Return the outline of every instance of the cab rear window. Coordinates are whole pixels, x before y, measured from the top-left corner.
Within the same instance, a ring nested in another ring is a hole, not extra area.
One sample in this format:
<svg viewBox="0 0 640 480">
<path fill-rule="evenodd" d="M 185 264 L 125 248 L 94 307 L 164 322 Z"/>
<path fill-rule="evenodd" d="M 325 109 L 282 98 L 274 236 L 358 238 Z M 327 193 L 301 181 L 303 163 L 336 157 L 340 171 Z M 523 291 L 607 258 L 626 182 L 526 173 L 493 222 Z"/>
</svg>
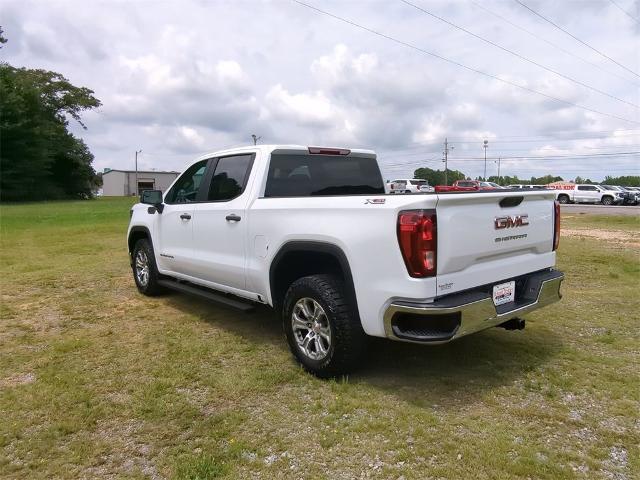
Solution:
<svg viewBox="0 0 640 480">
<path fill-rule="evenodd" d="M 375 157 L 357 157 L 330 155 L 280 154 L 272 154 L 270 163 L 265 191 L 265 197 L 295 197 L 341 195 L 378 194 L 385 194 L 382 178 Z"/>
</svg>

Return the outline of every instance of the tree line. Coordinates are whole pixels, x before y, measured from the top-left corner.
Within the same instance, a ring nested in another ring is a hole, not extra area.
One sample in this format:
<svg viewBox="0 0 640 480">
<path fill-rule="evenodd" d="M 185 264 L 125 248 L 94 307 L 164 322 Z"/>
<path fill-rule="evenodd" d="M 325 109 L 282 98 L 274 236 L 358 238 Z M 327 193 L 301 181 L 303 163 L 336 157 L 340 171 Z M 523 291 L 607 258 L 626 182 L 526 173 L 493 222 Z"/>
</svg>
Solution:
<svg viewBox="0 0 640 480">
<path fill-rule="evenodd" d="M 554 176 L 549 174 L 541 177 L 531 177 L 526 179 L 515 176 L 489 176 L 486 181 L 492 182 L 505 186 L 517 184 L 545 185 L 553 182 L 564 181 L 563 177 L 559 176 Z M 625 186 L 640 186 L 640 176 L 606 176 L 602 182 L 597 182 L 577 176 L 575 179 L 569 180 L 576 183 L 593 184 L 603 184 Z M 425 167 L 414 170 L 414 178 L 423 179 L 427 180 L 430 185 L 445 185 L 445 172 L 442 170 L 436 170 Z M 471 179 L 462 172 L 457 170 L 447 170 L 447 178 L 449 185 L 457 180 Z M 476 180 L 485 180 L 481 177 L 476 177 Z"/>
<path fill-rule="evenodd" d="M 94 157 L 83 140 L 73 135 L 69 130 L 69 119 L 76 121 L 83 128 L 87 129 L 81 120 L 81 112 L 99 107 L 101 103 L 89 88 L 73 86 L 62 74 L 41 69 L 20 68 L 0 62 L 0 201 L 14 201 L 74 198 L 91 198 L 97 176 L 92 166 Z M 0 27 L 0 49 L 6 41 Z"/>
</svg>

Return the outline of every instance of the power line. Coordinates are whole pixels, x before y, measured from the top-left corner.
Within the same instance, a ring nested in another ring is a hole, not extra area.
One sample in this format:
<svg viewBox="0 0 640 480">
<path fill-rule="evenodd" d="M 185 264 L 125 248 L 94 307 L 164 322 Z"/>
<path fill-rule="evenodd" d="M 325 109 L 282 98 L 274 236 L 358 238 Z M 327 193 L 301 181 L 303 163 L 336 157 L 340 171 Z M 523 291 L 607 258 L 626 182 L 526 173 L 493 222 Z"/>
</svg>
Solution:
<svg viewBox="0 0 640 480">
<path fill-rule="evenodd" d="M 440 152 L 431 151 L 404 152 L 402 149 L 397 151 L 389 151 L 379 152 L 378 156 L 391 156 L 395 159 L 404 159 L 408 157 L 418 157 L 436 154 Z M 613 146 L 589 147 L 581 147 L 561 146 L 555 145 L 553 146 L 560 149 L 569 150 L 610 150 L 617 147 Z M 500 148 L 497 150 L 501 153 L 522 152 L 531 152 L 531 148 L 520 149 L 508 148 Z M 631 145 L 622 145 L 619 147 L 635 148 L 639 148 L 640 144 L 635 144 Z M 602 153 L 618 153 L 620 152 L 610 151 Z M 576 154 L 581 154 L 580 152 L 576 152 Z M 466 152 L 464 149 L 461 153 Z"/>
<path fill-rule="evenodd" d="M 640 135 L 640 129 L 623 129 L 607 130 L 593 131 L 581 129 L 581 130 L 557 130 L 553 136 L 547 135 L 497 135 L 492 141 L 496 141 L 497 138 L 533 138 L 537 137 L 550 138 L 555 138 L 556 135 L 561 134 L 570 134 L 577 133 L 594 134 L 607 133 L 634 132 L 630 135 Z M 481 140 L 488 135 L 484 135 L 476 137 L 465 137 L 468 139 L 477 140 Z M 600 138 L 598 137 L 588 137 L 591 138 Z M 463 138 L 462 136 L 457 138 Z"/>
<path fill-rule="evenodd" d="M 519 0 L 513 0 L 537 16 L 573 38 L 574 39 L 600 55 L 616 64 L 627 71 L 640 78 L 640 75 L 599 50 L 595 48 L 590 45 L 566 30 L 555 23 L 534 10 Z"/>
<path fill-rule="evenodd" d="M 477 137 L 449 137 L 455 144 L 474 144 L 480 142 L 485 138 L 489 138 L 491 142 L 500 144 L 519 143 L 569 142 L 585 140 L 601 140 L 605 138 L 623 138 L 633 136 L 640 136 L 640 130 L 628 129 L 619 129 L 615 130 L 591 131 L 580 130 L 570 131 L 558 131 L 556 135 L 548 136 L 540 135 L 536 136 L 526 135 L 499 135 L 492 137 L 485 135 Z M 399 151 L 403 152 L 431 147 L 435 148 L 440 147 L 441 143 L 437 142 L 431 143 L 412 142 L 409 146 L 393 150 L 394 153 Z M 616 136 L 594 136 L 572 137 L 559 137 L 558 134 L 572 134 L 570 133 L 601 134 L 621 133 Z M 436 153 L 436 150 L 421 153 Z M 501 140 L 503 139 L 516 139 L 514 140 Z M 386 152 L 382 150 L 378 152 Z"/>
<path fill-rule="evenodd" d="M 545 70 L 567 80 L 603 95 L 636 108 L 640 108 L 639 105 L 632 103 L 578 80 L 563 74 L 542 64 L 530 59 L 519 53 L 504 47 L 467 29 L 445 19 L 407 0 L 399 0 L 402 2 L 426 14 L 474 37 L 482 41 L 529 63 Z"/>
<path fill-rule="evenodd" d="M 292 0 L 293 2 L 322 14 L 353 26 L 406 47 L 420 52 L 481 75 L 515 87 L 544 97 L 549 99 L 587 111 L 623 121 L 629 123 L 640 124 L 639 121 L 627 119 L 616 115 L 603 112 L 565 100 L 544 93 L 536 90 L 499 77 L 495 75 L 481 71 L 424 49 L 372 29 L 347 19 L 331 13 L 306 3 L 300 0 Z"/>
<path fill-rule="evenodd" d="M 578 59 L 606 73 L 614 76 L 627 82 L 637 85 L 636 82 L 604 68 L 601 66 L 576 54 L 571 52 L 559 45 L 533 32 L 490 10 L 476 1 L 471 0 L 472 4 L 486 12 L 502 20 L 515 28 L 520 30 L 537 39 L 546 43 L 554 48 L 559 50 L 570 56 Z"/>
<path fill-rule="evenodd" d="M 494 157 L 487 157 L 487 160 L 496 160 L 500 158 L 505 161 L 524 160 L 544 160 L 563 161 L 580 159 L 585 161 L 594 160 L 598 160 L 603 161 L 602 157 L 628 157 L 632 155 L 640 154 L 640 151 L 636 152 L 623 152 L 592 154 L 551 155 L 525 156 L 514 156 L 498 155 Z M 402 162 L 382 163 L 382 165 L 389 166 L 406 166 L 417 165 L 425 163 L 436 162 L 436 159 L 429 159 L 427 160 L 419 160 Z M 464 162 L 477 161 L 484 161 L 484 157 L 452 157 L 448 161 L 460 161 Z M 619 160 L 628 160 L 623 158 Z M 390 157 L 392 155 L 384 155 Z M 437 161 L 440 162 L 439 158 Z"/>
<path fill-rule="evenodd" d="M 613 0 L 610 0 L 611 3 L 615 6 L 621 11 L 628 16 L 633 20 L 637 22 L 639 22 L 639 20 L 633 16 L 624 9 Z"/>
<path fill-rule="evenodd" d="M 591 159 L 598 159 L 602 157 L 614 157 L 623 156 L 640 155 L 640 151 L 633 152 L 624 152 L 589 154 L 578 154 L 564 155 L 560 154 L 554 155 L 532 156 L 507 156 L 501 155 L 500 158 L 505 159 L 520 159 L 524 160 L 535 159 L 555 160 L 560 159 L 582 159 L 586 160 Z M 454 158 L 451 160 L 484 160 L 484 157 L 459 157 L 458 158 Z M 486 157 L 489 159 L 496 159 L 499 157 Z"/>
</svg>

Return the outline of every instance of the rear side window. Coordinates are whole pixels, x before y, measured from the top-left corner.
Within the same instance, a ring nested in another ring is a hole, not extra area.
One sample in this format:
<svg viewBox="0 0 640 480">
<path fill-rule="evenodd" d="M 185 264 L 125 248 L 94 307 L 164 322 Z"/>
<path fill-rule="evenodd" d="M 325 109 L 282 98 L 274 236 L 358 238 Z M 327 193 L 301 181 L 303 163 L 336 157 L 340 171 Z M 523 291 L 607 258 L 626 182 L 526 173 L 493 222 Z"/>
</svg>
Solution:
<svg viewBox="0 0 640 480">
<path fill-rule="evenodd" d="M 240 155 L 220 158 L 217 163 L 210 183 L 207 200 L 210 201 L 225 201 L 230 200 L 240 195 L 244 188 L 251 164 L 252 155 Z"/>
<path fill-rule="evenodd" d="M 375 158 L 328 155 L 282 154 L 275 153 L 271 157 L 265 192 L 265 197 L 277 197 L 337 195 L 379 194 L 385 194 L 383 180 Z"/>
</svg>

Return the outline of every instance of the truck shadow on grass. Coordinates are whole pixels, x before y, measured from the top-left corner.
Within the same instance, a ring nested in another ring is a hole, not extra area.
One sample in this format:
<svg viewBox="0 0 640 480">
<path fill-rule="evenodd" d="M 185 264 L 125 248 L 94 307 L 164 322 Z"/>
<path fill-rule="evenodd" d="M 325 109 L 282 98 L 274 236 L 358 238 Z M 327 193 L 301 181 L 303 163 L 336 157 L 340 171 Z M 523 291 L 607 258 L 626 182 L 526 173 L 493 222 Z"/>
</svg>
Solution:
<svg viewBox="0 0 640 480">
<path fill-rule="evenodd" d="M 562 349 L 561 339 L 544 324 L 552 319 L 544 317 L 521 331 L 507 331 L 497 327 L 465 337 L 444 345 L 430 346 L 399 342 L 378 338 L 371 338 L 361 367 L 348 376 L 347 383 L 368 385 L 412 403 L 422 406 L 437 404 L 443 408 L 454 407 L 497 387 L 512 384 L 549 361 Z M 167 302 L 186 313 L 196 315 L 209 324 L 238 336 L 247 342 L 267 345 L 282 353 L 289 350 L 283 334 L 279 315 L 269 308 L 259 307 L 248 314 L 187 296 L 173 293 L 164 297 Z M 298 368 L 291 355 L 289 366 L 281 364 L 276 368 Z"/>
<path fill-rule="evenodd" d="M 365 366 L 358 373 L 358 381 L 365 382 L 402 398 L 406 401 L 420 405 L 438 405 L 445 408 L 467 403 L 470 397 L 477 396 L 497 387 L 511 385 L 550 361 L 562 348 L 561 339 L 539 322 L 521 331 L 508 331 L 498 328 L 494 328 L 468 336 L 447 344 L 430 346 L 396 342 L 383 339 L 373 339 Z"/>
</svg>

